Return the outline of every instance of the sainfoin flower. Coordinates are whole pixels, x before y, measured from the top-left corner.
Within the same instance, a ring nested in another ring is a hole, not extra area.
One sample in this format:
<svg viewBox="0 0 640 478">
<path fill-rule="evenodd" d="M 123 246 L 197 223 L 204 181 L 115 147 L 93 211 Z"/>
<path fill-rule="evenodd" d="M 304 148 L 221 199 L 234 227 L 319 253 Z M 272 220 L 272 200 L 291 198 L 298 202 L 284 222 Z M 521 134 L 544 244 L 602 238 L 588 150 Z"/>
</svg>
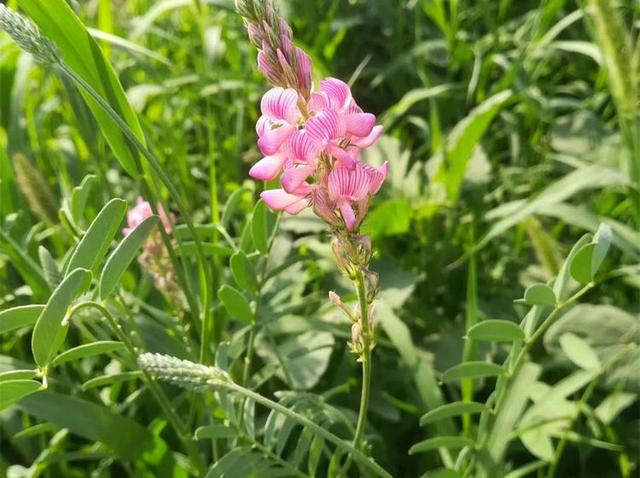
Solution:
<svg viewBox="0 0 640 478">
<path fill-rule="evenodd" d="M 156 287 L 176 309 L 183 308 L 185 300 L 176 279 L 176 273 L 159 229 L 155 228 L 143 245 L 142 252 L 138 259 L 143 269 L 147 271 L 152 278 Z M 135 206 L 127 212 L 127 227 L 121 231 L 125 237 L 132 233 L 134 229 L 147 219 L 153 215 L 150 203 L 138 196 Z M 175 217 L 172 213 L 170 222 L 169 216 L 159 203 L 157 209 L 165 233 L 171 233 L 171 223 L 175 221 Z"/>
<path fill-rule="evenodd" d="M 279 176 L 282 189 L 264 191 L 260 196 L 271 209 L 296 214 L 311 205 L 318 215 L 334 227 L 345 227 L 350 231 L 358 228 L 365 216 L 371 197 L 378 192 L 387 175 L 387 165 L 376 169 L 361 162 L 359 158 L 362 150 L 374 144 L 382 132 L 382 126 L 375 126 L 376 115 L 364 112 L 356 103 L 347 84 L 335 78 L 329 78 L 322 81 L 318 91 L 311 92 L 308 99 L 292 88 L 275 87 L 265 94 L 261 103 L 262 114 L 256 128 L 259 136 L 258 145 L 265 157 L 250 169 L 250 176 L 262 180 L 272 180 Z"/>
</svg>

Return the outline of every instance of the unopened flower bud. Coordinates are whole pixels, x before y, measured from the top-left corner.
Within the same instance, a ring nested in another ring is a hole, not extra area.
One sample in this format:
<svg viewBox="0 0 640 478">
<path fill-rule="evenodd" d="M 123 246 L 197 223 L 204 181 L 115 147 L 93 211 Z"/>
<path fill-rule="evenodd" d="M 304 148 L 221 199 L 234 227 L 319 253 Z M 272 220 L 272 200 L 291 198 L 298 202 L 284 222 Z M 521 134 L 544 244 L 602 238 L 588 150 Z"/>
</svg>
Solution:
<svg viewBox="0 0 640 478">
<path fill-rule="evenodd" d="M 340 308 L 350 320 L 355 321 L 357 320 L 352 309 L 348 305 L 343 302 L 341 298 L 336 292 L 330 291 L 329 294 L 329 298 L 332 303 Z"/>
</svg>

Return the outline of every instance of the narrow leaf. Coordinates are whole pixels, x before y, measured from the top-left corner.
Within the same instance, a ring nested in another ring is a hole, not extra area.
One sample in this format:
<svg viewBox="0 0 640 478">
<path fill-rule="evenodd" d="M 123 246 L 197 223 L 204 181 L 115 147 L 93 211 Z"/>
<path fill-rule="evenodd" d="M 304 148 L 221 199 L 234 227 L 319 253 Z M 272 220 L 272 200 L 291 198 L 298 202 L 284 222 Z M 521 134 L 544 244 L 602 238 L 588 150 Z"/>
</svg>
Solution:
<svg viewBox="0 0 640 478">
<path fill-rule="evenodd" d="M 208 426 L 199 427 L 195 432 L 195 438 L 199 440 L 205 439 L 209 439 L 232 438 L 237 436 L 237 431 L 230 427 L 222 425 L 212 425 Z"/>
<path fill-rule="evenodd" d="M 8 380 L 6 381 L 0 381 L 0 411 L 3 410 L 21 399 L 43 388 L 42 384 L 40 382 L 33 380 Z"/>
<path fill-rule="evenodd" d="M 31 395 L 22 399 L 18 404 L 24 411 L 43 421 L 50 422 L 69 429 L 72 433 L 90 440 L 101 442 L 112 450 L 122 459 L 126 460 L 135 459 L 153 445 L 153 436 L 150 431 L 130 419 L 112 412 L 108 408 L 71 396 L 53 393 L 48 391 Z"/>
<path fill-rule="evenodd" d="M 115 72 L 97 44 L 75 13 L 65 0 L 48 0 L 44 2 L 36 2 L 29 0 L 19 0 L 18 4 L 35 22 L 47 37 L 54 41 L 65 64 L 84 80 L 117 111 L 133 132 L 141 143 L 145 144 L 145 139 L 137 117 L 127 98 Z M 84 91 L 80 91 L 100 126 L 105 137 L 115 155 L 127 173 L 134 177 L 138 176 L 137 158 L 125 136 L 115 121 L 92 99 Z"/>
<path fill-rule="evenodd" d="M 246 298 L 236 289 L 228 285 L 223 285 L 218 292 L 218 297 L 223 303 L 229 315 L 238 320 L 247 323 L 252 323 L 254 319 L 253 313 L 250 305 Z"/>
<path fill-rule="evenodd" d="M 109 386 L 127 381 L 134 380 L 141 378 L 144 374 L 140 371 L 133 371 L 129 372 L 126 372 L 95 377 L 87 381 L 82 385 L 82 389 L 86 391 L 95 388 Z"/>
<path fill-rule="evenodd" d="M 35 323 L 45 307 L 44 305 L 28 305 L 24 306 L 20 306 L 5 310 L 0 312 L 0 334 L 20 328 L 29 326 Z"/>
<path fill-rule="evenodd" d="M 585 370 L 599 370 L 602 366 L 600 360 L 595 352 L 588 342 L 572 333 L 565 333 L 559 338 L 560 345 L 563 351 L 572 362 L 579 367 Z"/>
<path fill-rule="evenodd" d="M 243 251 L 238 251 L 231 257 L 230 261 L 231 271 L 235 281 L 243 289 L 249 291 L 256 291 L 258 287 L 257 277 L 253 266 Z"/>
<path fill-rule="evenodd" d="M 122 342 L 112 341 L 101 341 L 92 343 L 81 345 L 68 350 L 57 356 L 52 362 L 52 366 L 57 366 L 65 363 L 71 361 L 89 357 L 97 355 L 111 353 L 121 350 L 125 347 Z"/>
<path fill-rule="evenodd" d="M 505 374 L 504 369 L 498 365 L 492 363 L 479 361 L 471 361 L 459 364 L 447 370 L 443 373 L 441 378 L 442 382 L 450 382 L 466 378 L 480 378 L 494 376 L 500 376 Z"/>
<path fill-rule="evenodd" d="M 129 235 L 124 238 L 109 257 L 106 262 L 99 281 L 100 296 L 103 300 L 110 295 L 116 287 L 122 275 L 126 270 L 137 255 L 140 249 L 157 224 L 159 220 L 158 216 L 151 216 L 138 225 Z"/>
<path fill-rule="evenodd" d="M 84 213 L 91 189 L 95 181 L 96 177 L 95 175 L 87 175 L 82 181 L 80 185 L 74 188 L 71 195 L 70 209 L 71 215 L 76 224 L 80 224 L 82 218 Z"/>
<path fill-rule="evenodd" d="M 76 269 L 70 273 L 54 291 L 38 319 L 34 328 L 31 343 L 32 353 L 37 364 L 41 367 L 45 367 L 64 340 L 68 325 L 61 325 L 68 309 L 75 298 L 87 290 L 91 281 L 91 273 L 85 269 Z"/>
<path fill-rule="evenodd" d="M 100 262 L 106 253 L 124 217 L 127 205 L 126 201 L 117 198 L 110 201 L 98 214 L 87 230 L 85 234 L 77 246 L 70 260 L 66 270 L 71 271 L 77 268 L 82 268 L 90 270 L 95 273 Z"/>
<path fill-rule="evenodd" d="M 266 204 L 261 200 L 255 206 L 251 222 L 251 231 L 254 244 L 257 250 L 264 254 L 268 253 L 268 245 L 269 237 L 267 224 L 268 220 L 268 212 Z"/>
<path fill-rule="evenodd" d="M 470 339 L 484 341 L 519 341 L 524 340 L 525 336 L 523 330 L 516 324 L 510 321 L 504 320 L 487 320 L 477 324 L 470 328 L 467 334 Z"/>
<path fill-rule="evenodd" d="M 446 404 L 428 412 L 420 418 L 420 427 L 446 418 L 468 414 L 477 414 L 489 410 L 484 404 L 475 402 L 456 402 L 452 403 Z"/>
<path fill-rule="evenodd" d="M 466 437 L 458 436 L 441 436 L 422 441 L 414 445 L 410 448 L 409 453 L 411 455 L 428 451 L 436 450 L 440 448 L 463 448 L 467 446 L 474 446 L 474 441 Z"/>
</svg>

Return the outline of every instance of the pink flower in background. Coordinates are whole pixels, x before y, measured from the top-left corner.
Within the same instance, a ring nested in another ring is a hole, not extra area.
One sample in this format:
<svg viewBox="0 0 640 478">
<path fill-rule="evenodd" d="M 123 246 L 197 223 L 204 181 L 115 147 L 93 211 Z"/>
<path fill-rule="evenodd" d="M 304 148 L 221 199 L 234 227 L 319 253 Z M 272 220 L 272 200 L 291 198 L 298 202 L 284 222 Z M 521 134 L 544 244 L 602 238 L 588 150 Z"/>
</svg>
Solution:
<svg viewBox="0 0 640 478">
<path fill-rule="evenodd" d="M 148 218 L 152 216 L 153 212 L 150 204 L 141 197 L 138 197 L 136 201 L 136 206 L 127 212 L 127 221 L 128 227 L 123 229 L 122 232 L 125 237 L 129 235 L 134 229 Z M 157 207 L 161 221 L 166 232 L 169 233 L 171 230 L 171 223 L 167 215 L 159 203 Z M 172 214 L 172 219 L 175 219 Z"/>
</svg>

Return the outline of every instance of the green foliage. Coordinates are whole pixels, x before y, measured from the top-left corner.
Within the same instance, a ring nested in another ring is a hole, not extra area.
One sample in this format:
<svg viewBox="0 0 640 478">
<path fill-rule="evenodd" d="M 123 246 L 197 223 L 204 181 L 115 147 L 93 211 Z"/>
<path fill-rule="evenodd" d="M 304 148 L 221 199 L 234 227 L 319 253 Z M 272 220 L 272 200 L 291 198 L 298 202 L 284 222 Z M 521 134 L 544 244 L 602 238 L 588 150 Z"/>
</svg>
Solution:
<svg viewBox="0 0 640 478">
<path fill-rule="evenodd" d="M 372 166 L 389 163 L 389 177 L 370 208 L 361 232 L 372 236 L 381 291 L 373 307 L 376 334 L 370 405 L 362 447 L 352 446 L 360 400 L 360 366 L 347 348 L 352 326 L 325 297 L 334 290 L 350 310 L 357 310 L 349 281 L 336 268 L 325 226 L 310 213 L 274 215 L 259 198 L 260 191 L 280 186 L 249 181 L 247 171 L 261 156 L 254 131 L 265 82 L 255 69 L 255 54 L 232 0 L 91 2 L 12 0 L 8 6 L 21 9 L 54 44 L 63 63 L 40 65 L 0 31 L 0 409 L 0 476 L 266 477 L 280 476 L 348 478 L 352 476 L 515 478 L 534 476 L 632 477 L 639 468 L 640 321 L 637 296 L 640 285 L 638 82 L 640 77 L 639 4 L 627 0 L 466 2 L 434 0 L 283 0 L 276 2 L 293 27 L 296 44 L 312 55 L 316 80 L 329 75 L 350 81 L 355 99 L 385 125 L 385 135 L 361 157 Z M 122 239 L 125 211 L 139 195 L 176 218 L 166 236 L 154 215 Z M 181 380 L 142 369 L 137 359 L 145 351 L 182 358 Z M 167 252 L 160 267 L 151 270 L 139 254 L 150 237 L 161 238 Z M 214 365 L 228 383 L 214 389 L 209 371 Z"/>
</svg>

